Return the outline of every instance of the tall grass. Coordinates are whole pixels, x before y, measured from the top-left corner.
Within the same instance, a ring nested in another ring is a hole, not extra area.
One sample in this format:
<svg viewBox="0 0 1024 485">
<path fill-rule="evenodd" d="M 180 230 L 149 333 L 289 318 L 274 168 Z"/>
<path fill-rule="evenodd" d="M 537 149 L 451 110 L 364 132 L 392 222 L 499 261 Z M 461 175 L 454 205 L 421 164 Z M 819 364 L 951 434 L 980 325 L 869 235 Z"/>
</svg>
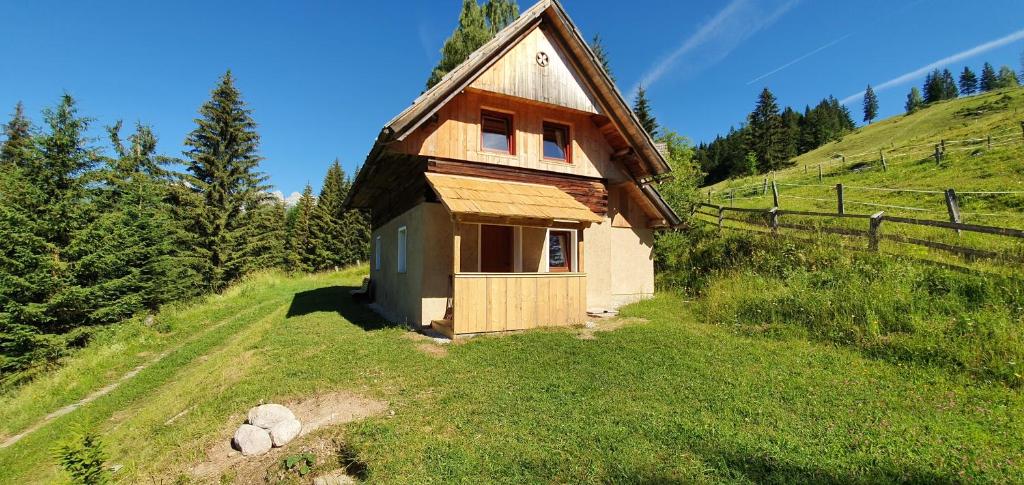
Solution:
<svg viewBox="0 0 1024 485">
<path fill-rule="evenodd" d="M 707 322 L 731 327 L 735 332 L 783 338 L 805 338 L 857 348 L 868 355 L 894 362 L 946 367 L 969 373 L 979 379 L 1000 381 L 1017 388 L 1024 384 L 1024 282 L 1020 277 L 976 272 L 907 258 L 835 250 L 838 243 L 825 237 L 814 244 L 753 234 L 728 234 L 720 236 L 704 230 L 676 236 L 673 247 L 676 253 L 660 277 L 659 284 L 699 296 L 699 309 Z"/>
</svg>

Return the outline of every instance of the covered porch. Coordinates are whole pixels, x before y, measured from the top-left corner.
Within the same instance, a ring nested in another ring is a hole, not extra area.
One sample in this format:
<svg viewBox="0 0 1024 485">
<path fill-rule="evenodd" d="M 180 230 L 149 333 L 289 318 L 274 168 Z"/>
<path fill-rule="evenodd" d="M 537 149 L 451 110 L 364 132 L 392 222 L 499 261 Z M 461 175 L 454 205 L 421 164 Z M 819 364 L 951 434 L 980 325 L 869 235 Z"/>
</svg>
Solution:
<svg viewBox="0 0 1024 485">
<path fill-rule="evenodd" d="M 452 255 L 448 302 L 444 319 L 433 323 L 434 328 L 451 337 L 458 335 L 522 330 L 540 327 L 581 324 L 585 322 L 587 303 L 587 282 L 584 257 L 584 229 L 602 219 L 566 193 L 552 186 L 500 181 L 449 175 L 427 174 L 428 181 L 451 217 Z"/>
</svg>

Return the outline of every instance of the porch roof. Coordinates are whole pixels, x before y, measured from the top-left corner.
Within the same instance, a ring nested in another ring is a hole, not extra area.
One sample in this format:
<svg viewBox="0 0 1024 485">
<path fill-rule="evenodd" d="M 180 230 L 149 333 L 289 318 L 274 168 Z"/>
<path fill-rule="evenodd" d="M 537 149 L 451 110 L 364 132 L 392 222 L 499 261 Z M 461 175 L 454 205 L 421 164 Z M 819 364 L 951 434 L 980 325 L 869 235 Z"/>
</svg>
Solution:
<svg viewBox="0 0 1024 485">
<path fill-rule="evenodd" d="M 456 216 L 476 216 L 480 217 L 589 223 L 599 223 L 604 219 L 593 212 L 570 195 L 554 186 L 537 184 L 502 181 L 470 177 L 425 173 L 427 180 L 449 212 Z"/>
</svg>

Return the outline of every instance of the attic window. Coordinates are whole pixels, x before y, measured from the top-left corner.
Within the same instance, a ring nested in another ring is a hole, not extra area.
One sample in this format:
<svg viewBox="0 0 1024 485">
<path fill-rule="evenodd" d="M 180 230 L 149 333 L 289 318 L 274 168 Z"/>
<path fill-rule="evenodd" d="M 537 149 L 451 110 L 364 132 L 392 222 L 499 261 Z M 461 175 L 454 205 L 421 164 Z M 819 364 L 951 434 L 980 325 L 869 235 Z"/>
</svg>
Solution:
<svg viewBox="0 0 1024 485">
<path fill-rule="evenodd" d="M 548 122 L 543 122 L 543 155 L 545 159 L 567 162 L 571 162 L 570 155 L 570 150 L 569 127 L 564 125 Z"/>
<path fill-rule="evenodd" d="M 481 145 L 483 150 L 509 154 L 514 154 L 514 141 L 512 119 L 510 114 L 487 111 L 481 112 Z"/>
</svg>

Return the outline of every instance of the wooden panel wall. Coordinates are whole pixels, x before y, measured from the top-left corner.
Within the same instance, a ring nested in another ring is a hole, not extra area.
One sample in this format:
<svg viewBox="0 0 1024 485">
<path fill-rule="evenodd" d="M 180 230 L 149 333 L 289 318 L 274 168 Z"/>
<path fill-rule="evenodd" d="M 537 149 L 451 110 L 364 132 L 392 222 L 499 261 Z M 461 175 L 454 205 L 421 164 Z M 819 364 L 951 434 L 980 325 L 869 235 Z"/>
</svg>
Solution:
<svg viewBox="0 0 1024 485">
<path fill-rule="evenodd" d="M 612 149 L 590 114 L 536 103 L 526 100 L 476 91 L 468 90 L 454 98 L 439 111 L 437 120 L 425 124 L 402 141 L 394 144 L 390 149 L 401 153 L 436 157 L 608 179 L 612 183 L 626 180 L 624 172 L 611 161 Z M 513 155 L 501 154 L 482 150 L 480 136 L 480 116 L 482 108 L 513 114 L 516 149 Z M 542 126 L 544 121 L 553 121 L 570 126 L 572 145 L 572 163 L 543 161 L 542 140 Z"/>
<path fill-rule="evenodd" d="M 454 289 L 454 312 L 453 327 L 456 334 L 496 332 L 528 329 L 550 326 L 565 326 L 585 323 L 587 302 L 586 275 L 579 273 L 556 274 L 550 273 L 536 274 L 456 274 Z"/>
<path fill-rule="evenodd" d="M 598 105 L 571 68 L 562 49 L 545 33 L 543 28 L 538 27 L 507 53 L 471 84 L 473 88 L 565 107 L 596 114 L 600 113 Z M 542 66 L 537 59 L 542 52 L 545 57 L 546 65 Z"/>
</svg>

